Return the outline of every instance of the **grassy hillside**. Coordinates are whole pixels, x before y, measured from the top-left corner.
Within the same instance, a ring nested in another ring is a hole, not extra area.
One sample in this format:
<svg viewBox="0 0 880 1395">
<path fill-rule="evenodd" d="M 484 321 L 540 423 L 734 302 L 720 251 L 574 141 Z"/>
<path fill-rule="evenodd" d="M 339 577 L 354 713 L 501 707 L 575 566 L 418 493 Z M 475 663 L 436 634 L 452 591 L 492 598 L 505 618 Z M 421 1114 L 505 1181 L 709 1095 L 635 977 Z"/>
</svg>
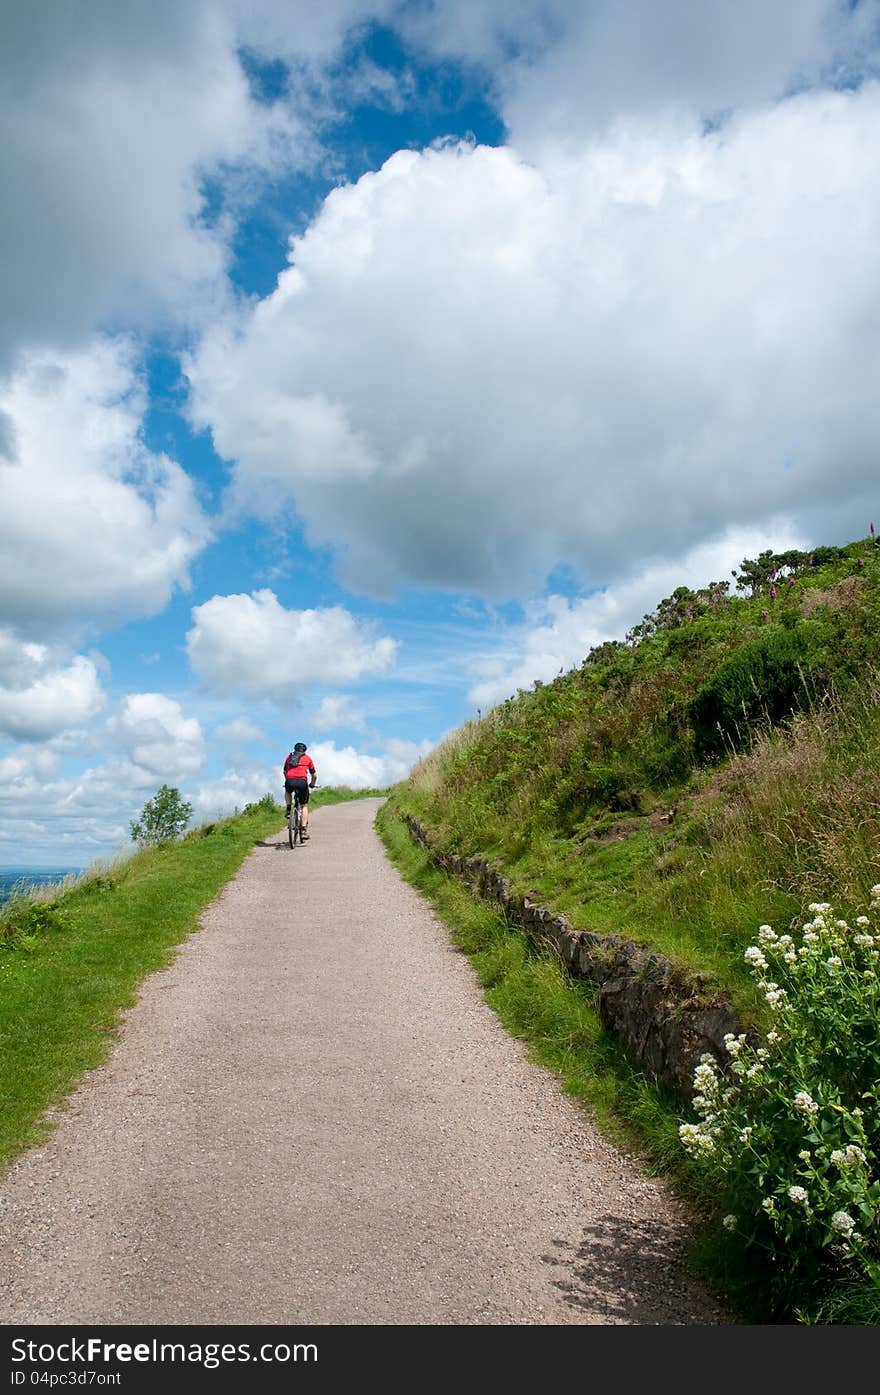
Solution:
<svg viewBox="0 0 880 1395">
<path fill-rule="evenodd" d="M 401 840 L 393 821 L 400 812 L 413 812 L 443 846 L 467 855 L 488 856 L 504 867 L 515 889 L 566 915 L 575 927 L 631 937 L 704 974 L 734 1001 L 743 1019 L 761 1033 L 776 1024 L 778 988 L 743 958 L 763 925 L 784 933 L 806 922 L 808 963 L 814 941 L 839 935 L 831 915 L 851 922 L 868 908 L 880 878 L 880 555 L 873 536 L 846 546 L 747 558 L 731 579 L 695 592 L 680 587 L 626 637 L 591 651 L 577 670 L 523 692 L 456 732 L 396 789 L 380 820 L 390 845 Z M 714 1260 L 731 1284 L 737 1271 L 759 1313 L 814 1320 L 875 1321 L 880 1317 L 880 1178 L 861 1168 L 859 1198 L 835 1205 L 834 1227 L 868 1225 L 871 1257 L 854 1274 L 852 1253 L 831 1230 L 804 1266 L 780 1264 L 777 1246 L 786 1225 L 788 1258 L 797 1253 L 796 1220 L 780 1220 L 784 1207 L 816 1218 L 805 1199 L 819 1188 L 821 1147 L 797 1145 L 777 1199 L 764 1195 L 774 1170 L 764 1154 L 731 1161 L 721 1183 L 707 1157 L 717 1145 L 705 1120 L 723 1132 L 706 1099 L 694 1138 L 705 1146 L 703 1162 L 669 1157 L 674 1106 L 646 1081 L 634 1091 L 631 1080 L 605 1098 L 651 1156 L 709 1210 L 741 1166 L 768 1223 L 724 1220 L 739 1235 L 740 1249 L 717 1245 Z M 846 1115 L 848 1132 L 826 1153 L 837 1180 L 841 1156 L 880 1158 L 876 998 L 864 996 L 855 979 L 875 993 L 873 958 L 826 972 L 849 975 L 849 987 L 814 978 L 806 991 L 792 985 L 789 1006 L 802 994 L 785 1032 L 790 1102 L 824 1090 L 833 1122 Z M 583 1036 L 583 1056 L 565 1078 L 621 1074 L 597 1039 Z M 850 1280 L 859 1294 L 842 1318 L 829 1317 L 828 1293 L 845 1291 Z M 876 956 L 871 935 L 840 952 Z M 786 1132 L 776 1118 L 766 1137 Z M 595 1101 L 596 1088 L 571 1087 Z M 828 950 L 827 965 L 840 966 L 840 956 Z M 755 1108 L 769 1110 L 770 1088 Z M 832 1015 L 818 1025 L 818 1003 Z"/>
<path fill-rule="evenodd" d="M 492 854 L 509 870 L 517 887 L 568 915 L 577 927 L 628 934 L 718 976 L 744 1010 L 757 1010 L 753 985 L 741 959 L 757 925 L 771 919 L 786 924 L 816 898 L 852 908 L 880 877 L 880 550 L 870 540 L 845 547 L 761 557 L 738 572 L 739 588 L 725 582 L 695 593 L 681 587 L 625 639 L 591 651 L 580 668 L 504 702 L 479 721 L 466 724 L 416 768 L 394 795 L 396 805 L 416 814 L 446 845 L 465 854 Z"/>
</svg>

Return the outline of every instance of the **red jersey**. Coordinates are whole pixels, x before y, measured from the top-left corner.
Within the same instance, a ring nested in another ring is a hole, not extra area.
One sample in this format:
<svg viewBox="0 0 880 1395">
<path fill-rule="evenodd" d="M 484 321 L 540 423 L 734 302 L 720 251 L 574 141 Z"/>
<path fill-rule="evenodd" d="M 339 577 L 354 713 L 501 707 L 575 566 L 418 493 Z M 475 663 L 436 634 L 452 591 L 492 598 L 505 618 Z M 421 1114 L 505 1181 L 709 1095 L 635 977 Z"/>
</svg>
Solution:
<svg viewBox="0 0 880 1395">
<path fill-rule="evenodd" d="M 310 774 L 315 774 L 315 767 L 311 757 L 303 751 L 297 758 L 290 752 L 284 763 L 284 775 L 286 779 L 308 779 Z"/>
</svg>

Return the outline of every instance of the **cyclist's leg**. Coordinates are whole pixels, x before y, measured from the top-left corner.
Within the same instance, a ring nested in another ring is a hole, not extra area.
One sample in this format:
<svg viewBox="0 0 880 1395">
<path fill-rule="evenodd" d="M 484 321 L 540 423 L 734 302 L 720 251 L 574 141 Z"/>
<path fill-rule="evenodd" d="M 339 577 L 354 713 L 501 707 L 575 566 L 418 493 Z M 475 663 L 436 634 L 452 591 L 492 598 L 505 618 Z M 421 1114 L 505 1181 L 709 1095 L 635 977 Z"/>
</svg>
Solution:
<svg viewBox="0 0 880 1395">
<path fill-rule="evenodd" d="M 296 791 L 296 797 L 300 811 L 301 829 L 301 837 L 305 837 L 309 836 L 307 831 L 308 825 L 308 811 L 309 789 L 307 782 L 299 782 Z"/>
</svg>

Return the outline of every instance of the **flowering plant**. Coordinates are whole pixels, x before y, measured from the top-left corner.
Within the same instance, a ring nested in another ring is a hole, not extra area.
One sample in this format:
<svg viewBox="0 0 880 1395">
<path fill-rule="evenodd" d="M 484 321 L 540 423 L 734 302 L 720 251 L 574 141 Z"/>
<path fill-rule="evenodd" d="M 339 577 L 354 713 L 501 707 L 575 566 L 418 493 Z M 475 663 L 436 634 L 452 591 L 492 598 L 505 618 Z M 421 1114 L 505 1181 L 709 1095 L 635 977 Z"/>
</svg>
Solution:
<svg viewBox="0 0 880 1395">
<path fill-rule="evenodd" d="M 761 1254 L 790 1291 L 809 1273 L 834 1271 L 880 1283 L 880 937 L 880 883 L 871 890 L 871 917 L 859 914 L 852 925 L 837 917 L 829 903 L 813 903 L 799 934 L 779 934 L 764 924 L 744 956 L 771 1012 L 772 1024 L 763 1041 L 730 1035 L 724 1039 L 728 1055 L 725 1071 L 712 1056 L 704 1056 L 695 1071 L 694 1122 L 682 1123 L 679 1132 L 683 1146 L 705 1172 L 724 1214 L 722 1225 L 732 1243 Z"/>
</svg>

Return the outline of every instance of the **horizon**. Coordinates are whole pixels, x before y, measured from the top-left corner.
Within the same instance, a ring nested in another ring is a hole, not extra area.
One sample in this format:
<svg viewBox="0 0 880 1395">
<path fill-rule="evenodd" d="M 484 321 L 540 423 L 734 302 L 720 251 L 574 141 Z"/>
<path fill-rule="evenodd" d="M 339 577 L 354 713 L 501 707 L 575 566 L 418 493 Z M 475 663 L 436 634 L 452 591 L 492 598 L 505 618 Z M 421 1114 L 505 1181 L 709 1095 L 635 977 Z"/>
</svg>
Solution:
<svg viewBox="0 0 880 1395">
<path fill-rule="evenodd" d="M 200 822 L 282 790 L 281 761 L 296 740 L 306 740 L 322 785 L 389 787 L 450 732 L 507 697 L 579 665 L 592 647 L 623 635 L 676 586 L 704 587 L 761 552 L 849 544 L 880 522 L 874 457 L 880 414 L 872 370 L 880 338 L 876 229 L 880 221 L 880 11 L 878 0 L 783 0 L 699 9 L 674 0 L 660 14 L 649 1 L 449 0 L 341 0 L 320 12 L 275 0 L 103 6 L 79 21 L 63 0 L 4 16 L 4 166 L 9 207 L 0 266 L 6 308 L 0 345 L 0 867 L 47 869 L 46 847 L 81 869 L 130 847 L 129 825 L 162 783 L 178 788 Z"/>
</svg>

